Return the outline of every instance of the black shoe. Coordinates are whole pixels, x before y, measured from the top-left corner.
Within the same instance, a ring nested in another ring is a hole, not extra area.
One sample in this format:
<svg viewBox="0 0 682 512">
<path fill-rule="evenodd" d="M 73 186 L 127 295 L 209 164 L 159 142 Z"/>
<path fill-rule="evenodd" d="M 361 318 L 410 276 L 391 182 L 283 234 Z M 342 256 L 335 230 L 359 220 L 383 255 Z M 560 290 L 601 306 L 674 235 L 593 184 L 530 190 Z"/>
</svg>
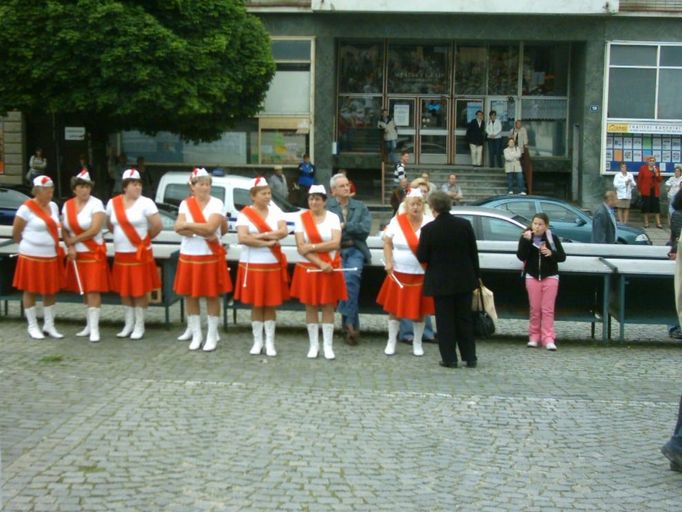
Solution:
<svg viewBox="0 0 682 512">
<path fill-rule="evenodd" d="M 677 472 L 682 472 L 682 465 L 680 465 L 674 462 L 670 462 L 670 470 Z"/>
<path fill-rule="evenodd" d="M 412 339 L 404 338 L 400 338 L 400 343 L 411 345 L 413 344 L 413 340 Z"/>
<path fill-rule="evenodd" d="M 437 335 L 434 335 L 434 338 L 426 339 L 427 338 L 423 339 L 424 344 L 425 343 L 432 343 L 437 344 L 438 342 L 438 340 Z"/>
<path fill-rule="evenodd" d="M 476 368 L 477 366 L 477 361 L 468 361 L 466 367 L 469 368 Z"/>
<path fill-rule="evenodd" d="M 456 362 L 447 363 L 443 361 L 440 361 L 439 364 L 440 366 L 448 368 L 456 368 L 458 367 L 458 363 Z"/>
</svg>

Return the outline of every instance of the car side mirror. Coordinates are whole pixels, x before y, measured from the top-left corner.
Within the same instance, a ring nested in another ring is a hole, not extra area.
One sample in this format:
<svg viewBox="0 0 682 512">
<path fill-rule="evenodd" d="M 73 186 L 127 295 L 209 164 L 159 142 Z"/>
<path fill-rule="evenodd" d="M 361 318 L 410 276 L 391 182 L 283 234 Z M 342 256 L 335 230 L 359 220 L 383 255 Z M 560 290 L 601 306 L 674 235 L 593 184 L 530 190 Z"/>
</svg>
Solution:
<svg viewBox="0 0 682 512">
<path fill-rule="evenodd" d="M 576 218 L 576 225 L 581 226 L 582 226 L 586 224 L 586 221 L 584 219 L 580 218 Z"/>
</svg>

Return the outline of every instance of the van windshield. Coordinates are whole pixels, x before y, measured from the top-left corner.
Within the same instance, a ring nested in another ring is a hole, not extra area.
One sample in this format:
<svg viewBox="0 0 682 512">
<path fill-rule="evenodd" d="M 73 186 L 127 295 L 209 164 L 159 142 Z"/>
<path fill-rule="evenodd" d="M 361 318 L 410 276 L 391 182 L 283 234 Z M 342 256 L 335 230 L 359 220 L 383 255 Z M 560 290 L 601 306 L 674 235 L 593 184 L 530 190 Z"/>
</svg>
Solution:
<svg viewBox="0 0 682 512">
<path fill-rule="evenodd" d="M 190 193 L 189 188 L 186 184 L 180 184 L 170 183 L 166 188 L 163 199 L 163 203 L 179 206 L 182 201 L 188 197 Z M 224 202 L 225 194 L 225 188 L 218 186 L 212 186 L 211 191 L 211 195 Z"/>
</svg>

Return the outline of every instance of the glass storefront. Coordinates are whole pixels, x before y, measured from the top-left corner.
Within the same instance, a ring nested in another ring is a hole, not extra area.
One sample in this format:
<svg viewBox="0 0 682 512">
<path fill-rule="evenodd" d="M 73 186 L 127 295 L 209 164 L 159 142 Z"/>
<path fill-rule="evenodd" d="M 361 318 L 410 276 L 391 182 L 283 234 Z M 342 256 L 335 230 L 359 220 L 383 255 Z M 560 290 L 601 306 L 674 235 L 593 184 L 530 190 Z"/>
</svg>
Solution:
<svg viewBox="0 0 682 512">
<path fill-rule="evenodd" d="M 381 108 L 387 108 L 396 122 L 398 134 L 398 149 L 408 149 L 412 162 L 439 164 L 470 164 L 468 145 L 465 139 L 466 124 L 479 108 L 487 113 L 494 108 L 506 132 L 512 128 L 515 119 L 523 119 L 529 134 L 531 155 L 547 157 L 565 157 L 567 153 L 567 124 L 570 57 L 570 44 L 554 44 L 549 45 L 516 43 L 490 45 L 458 43 L 414 43 L 382 40 L 378 41 L 341 41 L 338 45 L 337 145 L 339 153 L 377 154 L 381 149 L 382 133 L 376 126 Z"/>
<path fill-rule="evenodd" d="M 676 165 L 682 164 L 682 104 L 679 100 L 678 84 L 682 78 L 682 44 L 660 43 L 619 42 L 610 44 L 608 51 L 609 63 L 604 137 L 603 142 L 602 172 L 616 172 L 622 160 L 632 172 L 637 172 L 646 157 L 653 155 L 662 171 L 671 173 Z"/>
</svg>

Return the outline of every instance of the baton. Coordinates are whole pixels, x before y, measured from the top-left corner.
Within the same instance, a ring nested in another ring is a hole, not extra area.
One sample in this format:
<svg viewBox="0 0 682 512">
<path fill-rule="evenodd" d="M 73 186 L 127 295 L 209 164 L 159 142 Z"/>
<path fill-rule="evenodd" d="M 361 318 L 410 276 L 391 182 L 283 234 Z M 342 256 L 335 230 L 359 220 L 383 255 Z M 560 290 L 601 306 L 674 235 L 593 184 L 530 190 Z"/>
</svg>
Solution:
<svg viewBox="0 0 682 512">
<path fill-rule="evenodd" d="M 389 275 L 398 285 L 401 289 L 405 287 L 404 286 L 397 278 L 393 273 L 389 274 Z"/>
<path fill-rule="evenodd" d="M 247 258 L 245 268 L 244 279 L 243 283 L 242 288 L 246 288 L 247 286 L 248 271 L 249 263 L 249 255 L 247 252 Z M 248 246 L 245 246 L 247 249 L 248 251 Z"/>
<path fill-rule="evenodd" d="M 356 267 L 351 267 L 349 268 L 335 268 L 331 270 L 334 272 L 358 271 L 357 270 L 359 269 Z M 323 272 L 323 270 L 321 269 L 316 269 L 308 268 L 307 267 L 306 272 Z"/>
<path fill-rule="evenodd" d="M 73 265 L 76 279 L 80 295 L 84 295 L 83 287 L 82 284 L 79 272 L 75 258 L 74 260 L 72 260 Z"/>
</svg>

